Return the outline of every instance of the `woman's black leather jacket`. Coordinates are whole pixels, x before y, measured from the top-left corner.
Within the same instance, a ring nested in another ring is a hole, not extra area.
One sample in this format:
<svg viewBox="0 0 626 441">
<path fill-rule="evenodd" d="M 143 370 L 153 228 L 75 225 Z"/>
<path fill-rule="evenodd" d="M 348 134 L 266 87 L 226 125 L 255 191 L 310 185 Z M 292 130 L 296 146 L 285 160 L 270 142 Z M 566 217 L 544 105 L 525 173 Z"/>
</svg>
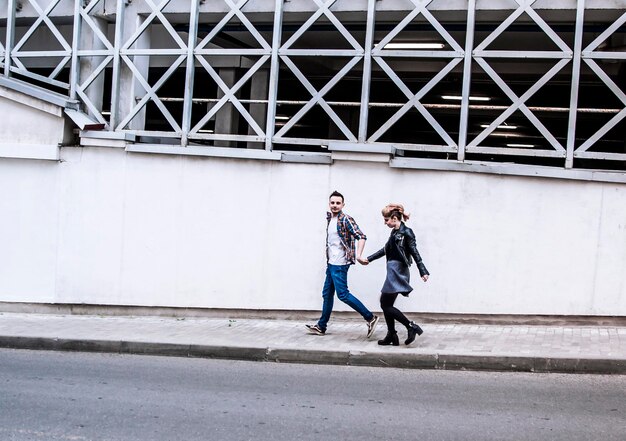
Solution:
<svg viewBox="0 0 626 441">
<path fill-rule="evenodd" d="M 384 247 L 367 258 L 368 261 L 372 261 L 389 254 L 389 247 L 394 246 L 403 259 L 405 264 L 409 267 L 412 263 L 411 257 L 415 260 L 421 277 L 429 274 L 416 247 L 416 239 L 412 229 L 408 227 L 402 222 L 400 228 L 396 230 L 392 230 L 390 237 Z"/>
</svg>

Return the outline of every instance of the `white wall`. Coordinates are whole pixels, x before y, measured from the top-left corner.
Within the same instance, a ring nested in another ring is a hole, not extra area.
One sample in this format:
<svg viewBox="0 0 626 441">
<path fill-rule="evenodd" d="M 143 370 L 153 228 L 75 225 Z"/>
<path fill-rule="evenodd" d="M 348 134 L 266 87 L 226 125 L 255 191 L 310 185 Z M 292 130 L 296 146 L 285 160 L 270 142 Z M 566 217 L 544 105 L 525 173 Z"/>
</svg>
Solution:
<svg viewBox="0 0 626 441">
<path fill-rule="evenodd" d="M 413 266 L 414 294 L 399 303 L 404 311 L 467 313 L 626 315 L 626 185 L 466 173 L 390 169 L 386 164 L 336 161 L 333 165 L 286 164 L 277 162 L 125 153 L 121 148 L 62 148 L 60 162 L 0 158 L 0 301 L 204 307 L 215 308 L 320 309 L 324 268 L 325 213 L 328 194 L 336 188 L 346 195 L 346 208 L 368 236 L 367 254 L 381 247 L 390 233 L 381 221 L 380 208 L 390 201 L 402 202 L 413 215 L 409 223 L 417 235 L 419 249 L 432 276 L 428 283 L 421 282 Z M 384 263 L 382 259 L 366 267 L 353 267 L 350 272 L 350 287 L 368 307 L 379 311 L 378 294 L 384 278 Z M 338 301 L 337 310 L 348 310 Z"/>
</svg>

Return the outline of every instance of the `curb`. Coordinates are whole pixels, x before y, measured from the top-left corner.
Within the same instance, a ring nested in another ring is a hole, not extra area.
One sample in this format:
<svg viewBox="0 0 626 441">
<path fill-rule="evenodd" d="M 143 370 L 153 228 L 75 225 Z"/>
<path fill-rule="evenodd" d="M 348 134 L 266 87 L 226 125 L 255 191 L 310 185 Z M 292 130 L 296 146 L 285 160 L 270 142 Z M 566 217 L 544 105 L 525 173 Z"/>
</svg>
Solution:
<svg viewBox="0 0 626 441">
<path fill-rule="evenodd" d="M 0 347 L 14 349 L 90 352 L 187 357 L 251 361 L 380 367 L 412 369 L 463 370 L 554 373 L 605 374 L 626 375 L 626 359 L 589 358 L 555 358 L 489 355 L 378 353 L 374 352 L 305 350 L 286 348 L 246 347 L 199 345 L 127 341 L 66 339 L 16 336 L 0 336 Z"/>
</svg>

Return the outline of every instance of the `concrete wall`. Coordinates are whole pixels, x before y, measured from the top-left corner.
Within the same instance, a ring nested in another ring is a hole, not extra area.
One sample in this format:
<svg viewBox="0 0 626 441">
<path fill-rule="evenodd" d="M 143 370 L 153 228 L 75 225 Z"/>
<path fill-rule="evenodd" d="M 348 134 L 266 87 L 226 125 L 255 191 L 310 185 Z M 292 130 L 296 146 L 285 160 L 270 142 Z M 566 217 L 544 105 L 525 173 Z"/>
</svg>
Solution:
<svg viewBox="0 0 626 441">
<path fill-rule="evenodd" d="M 626 185 L 467 173 L 392 169 L 383 163 L 337 161 L 332 165 L 292 164 L 264 161 L 126 153 L 122 148 L 62 148 L 60 162 L 0 158 L 0 301 L 203 307 L 215 308 L 320 309 L 324 266 L 325 213 L 328 194 L 336 188 L 346 194 L 346 211 L 354 216 L 368 236 L 366 253 L 377 251 L 390 233 L 381 221 L 380 208 L 389 201 L 402 202 L 413 215 L 409 223 L 418 237 L 418 246 L 433 277 L 427 284 L 422 283 L 413 267 L 414 295 L 399 302 L 405 311 L 468 313 L 626 315 Z M 378 261 L 367 267 L 357 266 L 350 270 L 351 289 L 371 308 L 378 310 L 378 294 L 384 278 L 384 261 Z"/>
<path fill-rule="evenodd" d="M 0 158 L 13 158 L 58 160 L 60 156 L 60 145 L 72 139 L 72 125 L 63 117 L 63 109 L 58 106 L 7 88 L 0 86 Z"/>
</svg>

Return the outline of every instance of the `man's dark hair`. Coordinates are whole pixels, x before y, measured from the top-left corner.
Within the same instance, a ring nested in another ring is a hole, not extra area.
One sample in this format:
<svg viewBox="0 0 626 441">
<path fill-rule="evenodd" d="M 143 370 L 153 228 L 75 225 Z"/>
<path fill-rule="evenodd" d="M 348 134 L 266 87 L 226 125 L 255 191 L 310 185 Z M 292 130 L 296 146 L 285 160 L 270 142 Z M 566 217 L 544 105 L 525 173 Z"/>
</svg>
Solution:
<svg viewBox="0 0 626 441">
<path fill-rule="evenodd" d="M 334 192 L 330 194 L 329 199 L 336 196 L 337 197 L 341 197 L 342 201 L 343 204 L 344 200 L 344 196 L 342 194 L 335 190 L 336 191 L 332 191 Z"/>
</svg>

